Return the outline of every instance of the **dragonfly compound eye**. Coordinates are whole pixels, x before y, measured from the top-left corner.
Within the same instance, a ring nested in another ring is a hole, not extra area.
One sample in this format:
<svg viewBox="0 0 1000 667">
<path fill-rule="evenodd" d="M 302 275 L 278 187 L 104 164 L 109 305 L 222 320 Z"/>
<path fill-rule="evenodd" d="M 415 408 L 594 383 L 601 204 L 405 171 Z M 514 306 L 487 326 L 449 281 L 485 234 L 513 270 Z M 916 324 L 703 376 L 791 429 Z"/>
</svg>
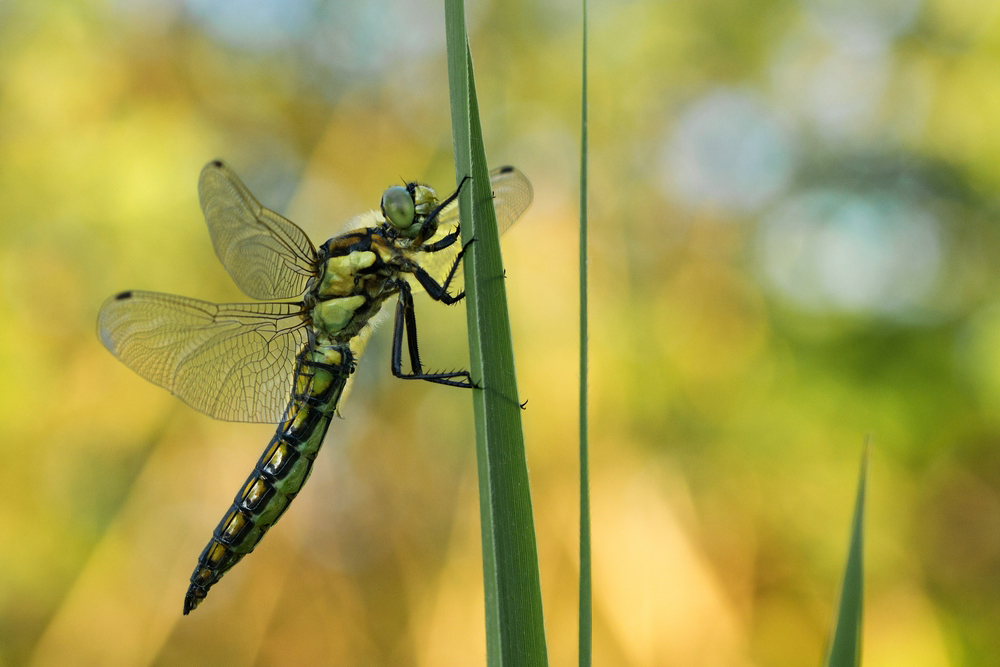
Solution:
<svg viewBox="0 0 1000 667">
<path fill-rule="evenodd" d="M 383 195 L 381 205 L 383 215 L 389 223 L 399 230 L 405 230 L 413 224 L 415 215 L 413 198 L 405 187 L 394 186 L 387 189 Z"/>
</svg>

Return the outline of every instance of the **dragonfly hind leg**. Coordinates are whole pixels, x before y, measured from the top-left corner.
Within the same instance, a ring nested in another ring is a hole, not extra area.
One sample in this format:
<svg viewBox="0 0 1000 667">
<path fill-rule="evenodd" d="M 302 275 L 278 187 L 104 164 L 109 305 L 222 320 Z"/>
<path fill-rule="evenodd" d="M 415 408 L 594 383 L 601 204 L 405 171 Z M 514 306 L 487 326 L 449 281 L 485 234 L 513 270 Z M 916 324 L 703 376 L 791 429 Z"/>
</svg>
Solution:
<svg viewBox="0 0 1000 667">
<path fill-rule="evenodd" d="M 419 379 L 449 386 L 468 388 L 479 387 L 473 381 L 468 371 L 455 371 L 439 373 L 427 373 L 423 371 L 418 349 L 416 321 L 411 288 L 404 279 L 399 282 L 400 289 L 395 316 L 391 361 L 393 375 L 402 379 Z M 404 373 L 402 367 L 402 348 L 404 335 L 407 340 L 407 347 L 411 364 L 411 373 Z"/>
</svg>

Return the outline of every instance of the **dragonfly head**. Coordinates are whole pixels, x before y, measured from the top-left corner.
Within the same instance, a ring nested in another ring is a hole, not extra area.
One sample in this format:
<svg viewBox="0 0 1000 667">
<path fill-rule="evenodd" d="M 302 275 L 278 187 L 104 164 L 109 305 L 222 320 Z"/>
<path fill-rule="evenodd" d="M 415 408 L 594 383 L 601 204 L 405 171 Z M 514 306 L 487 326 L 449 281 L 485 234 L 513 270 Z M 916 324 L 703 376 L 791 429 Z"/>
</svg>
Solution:
<svg viewBox="0 0 1000 667">
<path fill-rule="evenodd" d="M 436 193 L 429 187 L 415 183 L 410 183 L 405 186 L 394 186 L 389 188 L 384 192 L 381 203 L 381 211 L 389 226 L 400 236 L 411 239 L 416 238 L 423 230 L 426 236 L 431 236 L 436 230 L 436 224 L 434 229 L 424 229 L 424 224 L 429 216 L 433 211 L 437 203 Z"/>
<path fill-rule="evenodd" d="M 406 187 L 394 186 L 387 189 L 382 196 L 381 205 L 382 214 L 386 221 L 402 234 L 412 227 L 415 220 L 415 208 L 413 196 Z"/>
</svg>

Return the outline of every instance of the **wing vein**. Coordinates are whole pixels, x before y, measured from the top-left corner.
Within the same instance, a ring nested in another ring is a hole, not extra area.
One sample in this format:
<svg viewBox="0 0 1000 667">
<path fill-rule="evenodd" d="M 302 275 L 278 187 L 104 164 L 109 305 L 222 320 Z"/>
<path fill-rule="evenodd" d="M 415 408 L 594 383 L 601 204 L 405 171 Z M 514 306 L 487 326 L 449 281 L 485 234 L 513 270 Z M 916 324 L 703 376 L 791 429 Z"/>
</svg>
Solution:
<svg viewBox="0 0 1000 667">
<path fill-rule="evenodd" d="M 177 395 L 193 407 L 215 418 L 234 421 L 279 422 L 291 392 L 297 355 L 308 341 L 305 319 L 301 318 L 301 303 L 273 303 L 217 304 L 168 294 L 134 291 L 108 299 L 102 307 L 98 321 L 100 339 L 111 352 L 139 375 Z"/>
</svg>

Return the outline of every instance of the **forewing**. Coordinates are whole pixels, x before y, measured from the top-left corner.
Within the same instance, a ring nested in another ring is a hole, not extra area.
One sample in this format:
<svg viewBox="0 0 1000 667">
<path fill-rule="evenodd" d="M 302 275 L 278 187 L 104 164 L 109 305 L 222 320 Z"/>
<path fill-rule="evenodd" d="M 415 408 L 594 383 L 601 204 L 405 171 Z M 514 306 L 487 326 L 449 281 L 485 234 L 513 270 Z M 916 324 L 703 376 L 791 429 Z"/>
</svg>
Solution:
<svg viewBox="0 0 1000 667">
<path fill-rule="evenodd" d="M 113 296 L 103 304 L 98 317 L 98 334 L 105 347 L 127 366 L 147 380 L 168 390 L 199 411 L 221 420 L 276 423 L 280 421 L 292 390 L 296 356 L 308 339 L 305 323 L 299 316 L 301 305 L 293 303 L 248 303 L 218 304 L 162 293 L 131 291 Z"/>
<path fill-rule="evenodd" d="M 525 175 L 514 167 L 510 166 L 503 166 L 490 171 L 490 178 L 497 218 L 498 232 L 502 235 L 520 218 L 529 207 L 533 199 L 533 188 Z"/>
<path fill-rule="evenodd" d="M 263 300 L 292 298 L 302 294 L 306 288 L 306 283 L 315 270 L 316 250 L 306 234 L 296 225 L 282 216 L 262 206 L 234 172 L 220 159 L 207 164 L 202 171 L 199 181 L 199 197 L 216 253 L 230 275 L 244 293 L 253 298 Z"/>
<path fill-rule="evenodd" d="M 528 179 L 521 171 L 511 166 L 501 166 L 490 171 L 490 179 L 497 219 L 498 232 L 502 235 L 519 219 L 528 208 L 533 201 L 533 189 Z M 459 222 L 457 200 L 445 208 L 439 215 L 439 229 L 431 241 L 441 238 L 455 229 Z"/>
<path fill-rule="evenodd" d="M 490 171 L 490 179 L 496 213 L 498 233 L 502 235 L 520 218 L 529 207 L 533 199 L 533 189 L 527 177 L 519 170 L 511 166 L 501 166 Z M 440 283 L 445 279 L 461 246 L 461 241 L 457 242 L 445 250 L 419 257 L 420 264 Z M 439 240 L 456 229 L 459 223 L 459 214 L 457 202 L 453 202 L 439 214 L 439 229 L 429 243 Z M 460 265 L 451 283 L 460 289 L 463 284 L 463 274 Z M 419 284 L 412 280 L 411 284 L 420 289 Z"/>
</svg>

